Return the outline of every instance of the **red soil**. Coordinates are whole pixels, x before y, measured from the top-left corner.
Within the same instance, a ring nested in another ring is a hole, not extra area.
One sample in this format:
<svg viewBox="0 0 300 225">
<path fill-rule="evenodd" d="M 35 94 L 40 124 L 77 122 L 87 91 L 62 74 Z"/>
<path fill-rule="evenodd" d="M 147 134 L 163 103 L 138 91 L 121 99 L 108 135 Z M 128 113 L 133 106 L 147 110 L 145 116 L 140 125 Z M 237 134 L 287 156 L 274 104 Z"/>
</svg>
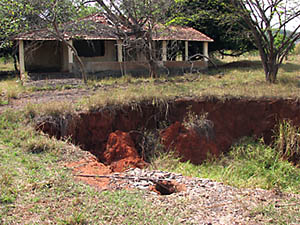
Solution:
<svg viewBox="0 0 300 225">
<path fill-rule="evenodd" d="M 110 182 L 110 178 L 100 178 L 96 176 L 110 175 L 113 172 L 122 172 L 128 169 L 134 167 L 143 168 L 146 164 L 140 157 L 134 146 L 134 144 L 129 134 L 125 132 L 117 131 L 110 134 L 106 147 L 106 150 L 103 154 L 101 158 L 105 164 L 99 162 L 96 157 L 92 157 L 76 162 L 70 163 L 65 166 L 72 169 L 75 175 L 84 175 L 82 176 L 75 176 L 80 180 L 84 181 L 84 182 L 101 189 L 107 189 Z M 86 175 L 90 175 L 95 177 L 83 177 Z"/>
<path fill-rule="evenodd" d="M 197 164 L 201 163 L 203 160 L 207 159 L 208 155 L 218 156 L 220 153 L 216 140 L 211 140 L 206 137 L 201 135 L 194 129 L 186 129 L 181 123 L 177 122 L 172 125 L 161 133 L 161 137 L 162 143 L 165 147 L 166 150 L 175 150 L 176 152 L 182 159 L 184 161 L 190 160 L 192 163 Z"/>
<path fill-rule="evenodd" d="M 146 163 L 141 159 L 135 147 L 135 145 L 130 136 L 128 133 L 117 130 L 117 131 L 114 132 L 110 134 L 107 142 L 106 149 L 100 158 L 106 164 L 110 165 L 111 170 L 115 172 L 120 172 L 124 171 L 129 168 L 136 167 L 141 168 L 145 167 Z"/>
<path fill-rule="evenodd" d="M 78 174 L 85 175 L 107 175 L 111 174 L 111 171 L 109 167 L 104 165 L 104 164 L 99 162 L 96 157 L 92 157 L 84 159 L 83 159 L 77 162 L 73 162 L 66 165 L 65 166 L 73 170 L 74 175 L 80 175 Z M 107 178 L 86 177 L 85 177 L 75 176 L 77 180 L 80 180 L 88 184 L 101 189 L 102 190 L 108 189 L 108 185 L 111 179 Z"/>
</svg>

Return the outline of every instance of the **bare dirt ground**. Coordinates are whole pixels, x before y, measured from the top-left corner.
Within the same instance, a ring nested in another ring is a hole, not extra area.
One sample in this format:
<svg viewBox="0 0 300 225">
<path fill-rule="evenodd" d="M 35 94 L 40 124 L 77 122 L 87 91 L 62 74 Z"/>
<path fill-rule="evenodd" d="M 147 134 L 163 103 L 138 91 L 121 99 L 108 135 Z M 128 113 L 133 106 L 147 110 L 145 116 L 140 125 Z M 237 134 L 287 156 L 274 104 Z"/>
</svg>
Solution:
<svg viewBox="0 0 300 225">
<path fill-rule="evenodd" d="M 95 91 L 95 90 L 84 88 L 80 85 L 83 85 L 81 79 L 66 79 L 60 80 L 54 79 L 52 80 L 47 80 L 33 81 L 25 84 L 25 86 L 30 87 L 36 87 L 41 89 L 46 87 L 49 88 L 53 88 L 54 90 L 48 90 L 36 91 L 26 94 L 20 94 L 16 99 L 11 99 L 8 105 L 0 105 L 0 113 L 7 109 L 21 109 L 30 103 L 35 104 L 45 103 L 55 101 L 68 101 L 74 103 L 82 97 L 92 95 Z M 72 85 L 72 89 L 55 90 L 55 87 L 64 85 Z"/>
</svg>

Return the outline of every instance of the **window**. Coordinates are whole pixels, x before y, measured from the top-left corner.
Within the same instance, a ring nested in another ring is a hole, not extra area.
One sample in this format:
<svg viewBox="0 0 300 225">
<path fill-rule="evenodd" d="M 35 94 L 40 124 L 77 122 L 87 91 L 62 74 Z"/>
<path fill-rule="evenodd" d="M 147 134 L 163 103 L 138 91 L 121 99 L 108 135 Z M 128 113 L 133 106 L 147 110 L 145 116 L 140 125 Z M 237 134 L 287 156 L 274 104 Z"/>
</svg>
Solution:
<svg viewBox="0 0 300 225">
<path fill-rule="evenodd" d="M 82 57 L 91 57 L 104 56 L 105 54 L 105 44 L 104 40 L 96 40 L 92 41 L 80 40 L 75 40 L 73 44 L 78 53 L 79 56 Z"/>
</svg>

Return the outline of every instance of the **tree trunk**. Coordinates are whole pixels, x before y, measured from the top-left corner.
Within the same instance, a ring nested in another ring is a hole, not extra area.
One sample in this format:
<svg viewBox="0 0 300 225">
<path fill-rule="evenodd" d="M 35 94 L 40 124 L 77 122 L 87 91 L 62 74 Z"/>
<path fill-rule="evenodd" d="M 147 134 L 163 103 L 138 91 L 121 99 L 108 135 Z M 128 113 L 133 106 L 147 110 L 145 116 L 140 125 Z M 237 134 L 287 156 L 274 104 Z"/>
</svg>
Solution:
<svg viewBox="0 0 300 225">
<path fill-rule="evenodd" d="M 155 45 L 152 39 L 152 33 L 150 30 L 149 33 L 148 32 L 146 42 L 148 42 L 148 54 L 149 72 L 149 76 L 152 78 L 156 78 L 157 76 L 157 62 L 155 49 Z"/>
<path fill-rule="evenodd" d="M 14 68 L 16 72 L 19 72 L 18 68 L 17 63 L 18 62 L 16 54 L 11 55 L 13 56 L 14 64 Z"/>
<path fill-rule="evenodd" d="M 277 79 L 278 70 L 279 66 L 277 63 L 273 62 L 268 63 L 268 61 L 264 67 L 265 74 L 266 80 L 267 82 L 271 83 L 275 83 Z"/>
<path fill-rule="evenodd" d="M 82 73 L 82 78 L 84 82 L 84 84 L 87 84 L 87 75 L 85 69 L 85 67 L 81 59 L 78 55 L 77 52 L 75 52 L 73 51 L 75 58 L 77 61 L 79 65 L 81 73 Z M 75 47 L 71 48 L 74 49 L 74 48 Z"/>
<path fill-rule="evenodd" d="M 149 60 L 149 70 L 150 68 L 149 74 L 151 78 L 156 78 L 157 76 L 157 66 L 155 61 L 153 60 Z"/>
</svg>

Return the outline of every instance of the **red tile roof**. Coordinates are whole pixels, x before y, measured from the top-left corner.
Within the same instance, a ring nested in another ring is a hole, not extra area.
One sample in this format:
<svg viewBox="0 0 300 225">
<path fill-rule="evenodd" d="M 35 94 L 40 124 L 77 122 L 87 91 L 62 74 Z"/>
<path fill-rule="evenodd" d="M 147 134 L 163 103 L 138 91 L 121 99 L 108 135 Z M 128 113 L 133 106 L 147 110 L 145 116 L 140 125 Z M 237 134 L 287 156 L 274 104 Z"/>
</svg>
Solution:
<svg viewBox="0 0 300 225">
<path fill-rule="evenodd" d="M 115 40 L 119 39 L 115 32 L 116 31 L 114 26 L 104 14 L 94 14 L 87 17 L 81 19 L 75 22 L 69 23 L 64 25 L 63 30 L 61 31 L 65 39 L 69 40 L 70 39 L 97 40 Z M 153 40 L 174 40 L 197 41 L 202 41 L 213 42 L 213 40 L 204 34 L 190 27 L 174 26 L 166 26 L 157 25 L 153 30 Z M 51 33 L 51 31 L 47 29 L 43 29 L 39 30 L 36 30 L 18 35 L 15 39 L 18 40 L 56 40 L 55 33 Z M 129 31 L 122 28 L 125 31 Z"/>
</svg>

